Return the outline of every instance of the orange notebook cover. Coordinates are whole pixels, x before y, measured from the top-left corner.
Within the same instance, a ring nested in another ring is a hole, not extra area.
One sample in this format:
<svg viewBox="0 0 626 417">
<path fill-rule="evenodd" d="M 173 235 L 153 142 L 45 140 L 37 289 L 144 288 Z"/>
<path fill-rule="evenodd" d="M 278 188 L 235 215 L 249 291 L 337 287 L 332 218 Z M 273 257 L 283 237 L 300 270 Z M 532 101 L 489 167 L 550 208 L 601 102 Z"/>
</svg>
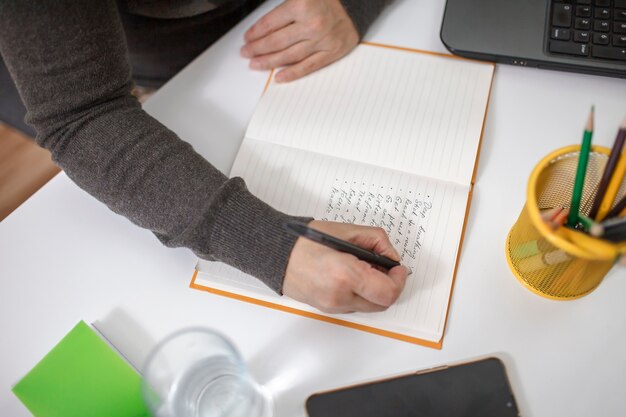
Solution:
<svg viewBox="0 0 626 417">
<path fill-rule="evenodd" d="M 222 263 L 199 261 L 190 286 L 196 289 L 433 348 L 441 348 L 470 202 L 495 65 L 441 54 L 375 44 L 361 44 L 345 58 L 296 82 L 278 85 L 271 78 L 249 125 L 230 174 L 244 178 L 251 192 L 277 209 L 293 215 L 311 216 L 319 219 L 377 226 L 386 230 L 405 264 L 412 272 L 398 301 L 384 312 L 328 315 L 302 303 L 277 295 L 254 278 Z"/>
</svg>

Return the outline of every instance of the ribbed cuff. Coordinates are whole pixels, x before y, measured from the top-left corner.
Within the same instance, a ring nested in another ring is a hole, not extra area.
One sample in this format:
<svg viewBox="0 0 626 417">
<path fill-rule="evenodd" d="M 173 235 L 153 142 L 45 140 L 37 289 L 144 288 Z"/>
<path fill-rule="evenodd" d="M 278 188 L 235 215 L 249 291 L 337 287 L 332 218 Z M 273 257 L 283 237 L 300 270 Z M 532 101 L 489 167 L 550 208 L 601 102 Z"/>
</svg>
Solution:
<svg viewBox="0 0 626 417">
<path fill-rule="evenodd" d="M 312 218 L 303 218 L 286 215 L 274 209 L 251 194 L 241 178 L 232 178 L 225 183 L 219 195 L 224 196 L 222 201 L 211 203 L 211 212 L 200 227 L 206 227 L 205 231 L 208 232 L 207 246 L 195 252 L 202 258 L 222 261 L 256 277 L 279 294 L 282 294 L 282 286 L 289 257 L 297 239 L 284 230 L 283 225 L 286 221 L 295 220 L 309 222 Z"/>
<path fill-rule="evenodd" d="M 362 39 L 370 26 L 386 6 L 394 0 L 339 0 L 352 20 L 356 28 L 359 35 L 359 39 Z"/>
</svg>

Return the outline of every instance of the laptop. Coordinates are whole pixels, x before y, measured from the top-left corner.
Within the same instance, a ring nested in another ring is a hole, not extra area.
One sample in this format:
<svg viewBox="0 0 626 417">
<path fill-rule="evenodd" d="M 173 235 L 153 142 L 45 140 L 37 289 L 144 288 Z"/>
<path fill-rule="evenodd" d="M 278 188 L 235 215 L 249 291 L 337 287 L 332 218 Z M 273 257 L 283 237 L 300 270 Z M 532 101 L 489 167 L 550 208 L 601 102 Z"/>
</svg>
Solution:
<svg viewBox="0 0 626 417">
<path fill-rule="evenodd" d="M 447 0 L 440 36 L 447 49 L 454 54 L 470 58 L 508 64 L 607 76 L 626 78 L 626 0 Z"/>
</svg>

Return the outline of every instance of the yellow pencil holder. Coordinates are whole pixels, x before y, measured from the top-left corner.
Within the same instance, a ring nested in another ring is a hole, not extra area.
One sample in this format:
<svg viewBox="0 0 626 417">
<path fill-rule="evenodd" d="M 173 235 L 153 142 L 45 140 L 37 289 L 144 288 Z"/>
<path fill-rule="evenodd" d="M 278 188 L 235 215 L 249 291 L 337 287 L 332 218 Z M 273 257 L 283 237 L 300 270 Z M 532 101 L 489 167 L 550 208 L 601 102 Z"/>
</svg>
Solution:
<svg viewBox="0 0 626 417">
<path fill-rule="evenodd" d="M 535 168 L 530 177 L 527 190 L 527 201 L 518 219 L 509 232 L 506 242 L 506 254 L 509 265 L 513 273 L 522 284 L 532 291 L 546 298 L 561 300 L 570 300 L 584 296 L 596 288 L 621 254 L 626 252 L 624 244 L 616 244 L 592 237 L 582 232 L 564 227 L 553 229 L 541 218 L 541 211 L 560 207 L 569 208 L 577 169 L 580 146 L 569 146 L 555 151 L 544 158 Z M 586 215 L 590 211 L 595 193 L 608 159 L 609 149 L 593 145 L 589 158 L 580 209 L 580 213 Z M 626 178 L 620 189 L 616 201 L 626 193 Z"/>
</svg>

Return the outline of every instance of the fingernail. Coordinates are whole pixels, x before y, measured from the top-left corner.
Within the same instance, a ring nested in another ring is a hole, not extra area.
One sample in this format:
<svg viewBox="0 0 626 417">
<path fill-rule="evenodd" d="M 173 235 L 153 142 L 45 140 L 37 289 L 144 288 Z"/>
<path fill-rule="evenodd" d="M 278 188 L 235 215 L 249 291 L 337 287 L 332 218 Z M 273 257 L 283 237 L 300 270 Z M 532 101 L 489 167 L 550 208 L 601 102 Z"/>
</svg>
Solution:
<svg viewBox="0 0 626 417">
<path fill-rule="evenodd" d="M 262 66 L 260 62 L 256 60 L 251 60 L 250 63 L 250 67 L 253 69 L 257 70 L 262 69 Z"/>
<path fill-rule="evenodd" d="M 246 47 L 245 46 L 241 48 L 240 51 L 241 56 L 247 58 L 249 57 L 249 53 Z"/>
<path fill-rule="evenodd" d="M 275 81 L 281 83 L 286 81 L 287 79 L 285 74 L 281 72 L 279 72 L 275 77 Z"/>
</svg>

